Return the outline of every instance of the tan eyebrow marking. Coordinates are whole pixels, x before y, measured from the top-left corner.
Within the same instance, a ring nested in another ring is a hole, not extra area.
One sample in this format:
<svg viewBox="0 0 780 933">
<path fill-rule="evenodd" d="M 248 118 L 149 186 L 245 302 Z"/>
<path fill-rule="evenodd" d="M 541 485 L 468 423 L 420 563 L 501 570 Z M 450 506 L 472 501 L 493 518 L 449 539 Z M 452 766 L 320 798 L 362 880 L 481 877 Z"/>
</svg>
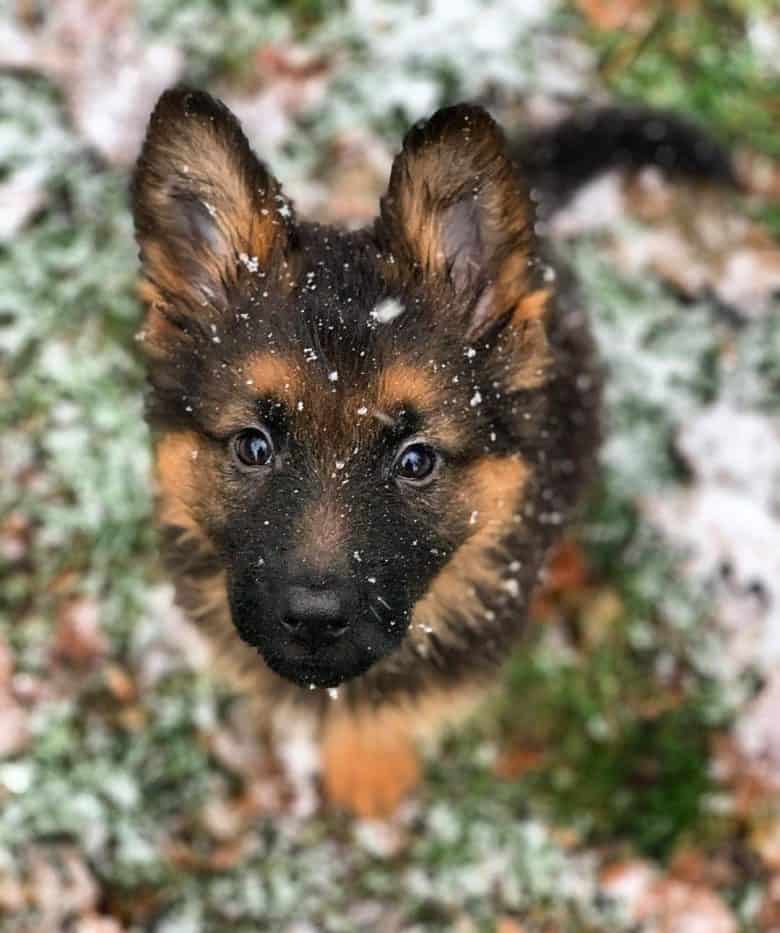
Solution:
<svg viewBox="0 0 780 933">
<path fill-rule="evenodd" d="M 378 387 L 377 408 L 383 411 L 394 408 L 403 403 L 410 403 L 422 411 L 429 410 L 441 405 L 440 394 L 436 385 L 428 375 L 415 366 L 402 362 L 391 365 L 381 373 Z"/>
<path fill-rule="evenodd" d="M 426 425 L 422 433 L 431 435 L 431 439 L 453 448 L 463 446 L 466 432 L 458 419 L 449 413 L 447 392 L 431 375 L 418 367 L 406 362 L 397 362 L 389 366 L 379 377 L 376 402 L 370 411 L 373 418 L 384 424 L 395 423 L 390 413 L 405 405 L 413 406 L 422 415 Z"/>
<path fill-rule="evenodd" d="M 294 361 L 288 358 L 264 351 L 254 353 L 245 359 L 241 367 L 245 384 L 257 395 L 273 396 L 290 401 L 301 393 L 301 380 L 299 371 Z"/>
<path fill-rule="evenodd" d="M 257 418 L 257 401 L 264 398 L 278 399 L 283 402 L 292 410 L 300 399 L 304 386 L 300 369 L 294 358 L 264 350 L 250 353 L 237 364 L 231 375 L 230 395 L 225 398 L 223 393 L 219 406 L 212 406 L 210 411 L 203 413 L 208 416 L 214 433 L 228 434 L 253 424 Z"/>
</svg>

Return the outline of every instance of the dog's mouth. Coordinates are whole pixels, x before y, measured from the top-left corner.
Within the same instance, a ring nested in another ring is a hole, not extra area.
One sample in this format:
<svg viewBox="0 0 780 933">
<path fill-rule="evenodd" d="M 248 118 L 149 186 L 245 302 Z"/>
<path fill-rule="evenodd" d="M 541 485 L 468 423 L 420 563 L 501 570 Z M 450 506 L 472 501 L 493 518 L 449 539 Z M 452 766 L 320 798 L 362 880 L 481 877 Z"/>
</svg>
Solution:
<svg viewBox="0 0 780 933">
<path fill-rule="evenodd" d="M 370 643 L 351 640 L 313 651 L 294 642 L 273 645 L 259 644 L 254 645 L 273 672 L 300 687 L 336 687 L 365 673 L 376 663 L 394 650 L 398 644 L 390 644 L 386 638 L 379 643 L 375 639 Z"/>
<path fill-rule="evenodd" d="M 360 664 L 345 665 L 341 663 L 336 664 L 316 658 L 297 658 L 277 653 L 265 655 L 260 651 L 270 669 L 277 675 L 302 688 L 335 688 L 363 674 L 372 665 Z"/>
<path fill-rule="evenodd" d="M 337 687 L 366 673 L 371 667 L 394 651 L 401 643 L 406 626 L 398 626 L 399 631 L 390 634 L 374 624 L 362 620 L 353 622 L 343 637 L 331 643 L 314 646 L 302 642 L 278 625 L 264 623 L 263 625 L 249 624 L 234 615 L 234 623 L 241 639 L 256 649 L 270 669 L 277 675 L 302 688 L 326 688 Z"/>
</svg>

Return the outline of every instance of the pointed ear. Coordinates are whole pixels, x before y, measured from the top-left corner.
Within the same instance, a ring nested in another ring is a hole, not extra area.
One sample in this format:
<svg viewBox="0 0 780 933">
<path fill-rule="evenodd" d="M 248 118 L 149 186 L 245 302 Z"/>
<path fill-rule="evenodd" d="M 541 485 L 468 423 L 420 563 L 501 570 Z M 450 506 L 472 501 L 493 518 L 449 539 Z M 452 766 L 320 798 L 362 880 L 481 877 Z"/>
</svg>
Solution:
<svg viewBox="0 0 780 933">
<path fill-rule="evenodd" d="M 519 320 L 527 315 L 538 316 L 544 303 L 536 299 L 524 307 L 524 302 L 534 290 L 531 262 L 533 258 L 533 213 L 528 195 L 516 168 L 510 159 L 502 132 L 485 109 L 465 104 L 439 110 L 432 118 L 411 128 L 393 165 L 389 187 L 381 205 L 381 223 L 394 259 L 435 289 L 447 283 L 470 304 L 466 338 L 475 339 L 510 312 Z"/>
<path fill-rule="evenodd" d="M 282 196 L 280 186 L 254 154 L 235 117 L 223 104 L 204 93 L 180 88 L 163 93 L 152 115 L 133 179 L 133 209 L 144 277 L 144 296 L 159 307 L 178 307 L 178 314 L 196 314 L 204 305 L 220 310 L 226 306 L 229 289 L 247 269 L 264 271 L 287 245 L 292 218 L 290 208 Z"/>
</svg>

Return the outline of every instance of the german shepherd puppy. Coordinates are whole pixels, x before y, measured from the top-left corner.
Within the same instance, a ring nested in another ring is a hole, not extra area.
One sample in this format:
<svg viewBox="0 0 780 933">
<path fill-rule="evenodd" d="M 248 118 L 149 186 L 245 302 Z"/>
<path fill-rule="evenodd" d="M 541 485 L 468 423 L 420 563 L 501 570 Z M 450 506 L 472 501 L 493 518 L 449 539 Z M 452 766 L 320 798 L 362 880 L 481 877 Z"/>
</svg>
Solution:
<svg viewBox="0 0 780 933">
<path fill-rule="evenodd" d="M 547 551 L 571 515 L 593 466 L 598 437 L 600 383 L 583 308 L 540 257 L 527 184 L 492 117 L 475 105 L 445 108 L 407 133 L 373 226 L 351 233 L 298 220 L 278 182 L 256 156 L 228 108 L 204 93 L 179 88 L 163 95 L 153 114 L 134 178 L 133 204 L 148 312 L 140 335 L 149 371 L 148 417 L 154 433 L 161 528 L 180 602 L 208 633 L 228 667 L 268 705 L 295 695 L 316 710 L 323 740 L 324 786 L 331 799 L 366 816 L 389 812 L 416 779 L 415 737 L 479 695 L 524 629 L 531 594 Z M 580 161 L 573 174 L 592 175 L 596 167 Z M 614 161 L 621 147 L 612 145 L 598 162 Z M 334 701 L 312 688 L 340 688 Z M 545 142 L 571 147 L 565 133 Z"/>
</svg>

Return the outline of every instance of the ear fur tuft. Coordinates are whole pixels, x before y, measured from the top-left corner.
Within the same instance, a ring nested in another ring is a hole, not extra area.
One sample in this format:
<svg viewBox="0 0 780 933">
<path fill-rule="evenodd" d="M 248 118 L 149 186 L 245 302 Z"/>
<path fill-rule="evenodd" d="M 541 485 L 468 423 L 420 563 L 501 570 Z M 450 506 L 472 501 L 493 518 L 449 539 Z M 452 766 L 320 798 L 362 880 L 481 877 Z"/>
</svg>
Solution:
<svg viewBox="0 0 780 933">
<path fill-rule="evenodd" d="M 203 92 L 178 87 L 163 94 L 150 118 L 147 134 L 135 170 L 132 187 L 133 211 L 148 299 L 166 309 L 177 305 L 180 314 L 197 315 L 204 305 L 221 310 L 226 304 L 228 291 L 243 269 L 240 258 L 263 271 L 287 245 L 292 220 L 290 208 L 280 211 L 284 201 L 279 184 L 255 156 L 235 116 L 222 103 Z"/>
<path fill-rule="evenodd" d="M 533 211 L 523 183 L 510 157 L 502 131 L 483 108 L 465 103 L 440 110 L 427 121 L 416 124 L 407 134 L 401 152 L 394 161 L 388 191 L 381 203 L 381 226 L 386 233 L 393 255 L 418 278 L 436 288 L 444 282 L 469 301 L 471 313 L 466 336 L 473 340 L 514 309 L 533 288 L 530 268 L 533 257 Z"/>
</svg>

